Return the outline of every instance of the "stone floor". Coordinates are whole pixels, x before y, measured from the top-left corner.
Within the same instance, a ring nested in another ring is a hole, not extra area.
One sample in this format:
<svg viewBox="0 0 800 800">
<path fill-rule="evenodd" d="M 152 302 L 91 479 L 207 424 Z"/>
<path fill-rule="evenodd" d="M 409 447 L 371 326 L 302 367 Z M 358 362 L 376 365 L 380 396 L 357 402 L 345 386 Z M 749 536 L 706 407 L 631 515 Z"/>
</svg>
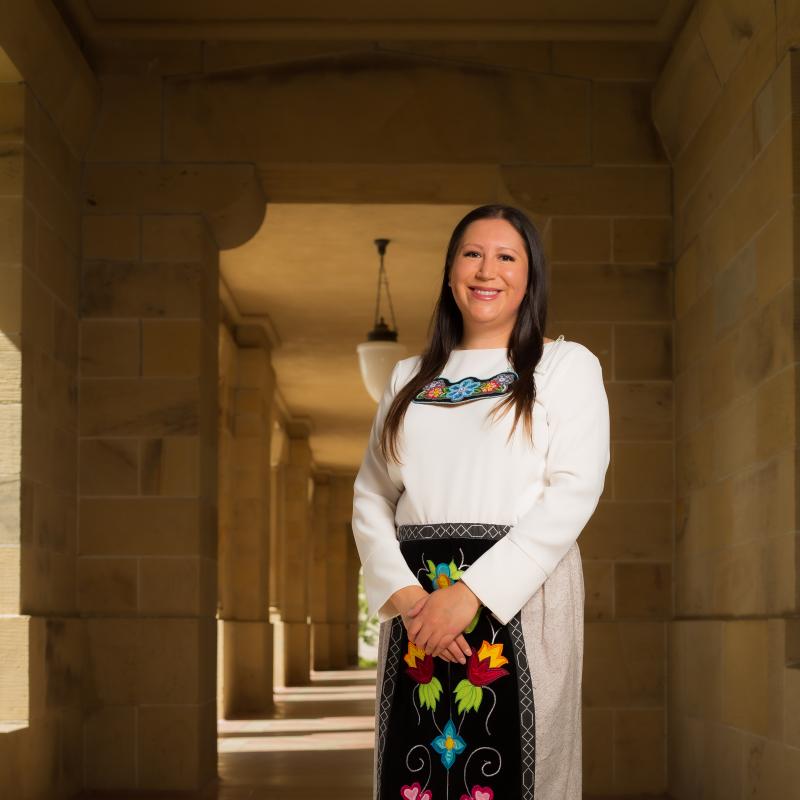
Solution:
<svg viewBox="0 0 800 800">
<path fill-rule="evenodd" d="M 276 715 L 269 719 L 221 721 L 219 747 L 219 785 L 216 793 L 208 797 L 221 800 L 372 800 L 371 787 L 374 735 L 375 669 L 313 672 L 310 687 L 282 689 L 275 693 Z"/>
<path fill-rule="evenodd" d="M 270 719 L 221 720 L 219 727 L 219 779 L 217 785 L 201 795 L 196 800 L 345 800 L 372 800 L 371 790 L 374 736 L 375 668 L 312 672 L 311 686 L 280 689 L 275 694 L 276 711 Z M 162 793 L 149 795 L 136 793 L 137 800 L 187 800 L 187 794 Z M 91 793 L 80 796 L 92 800 L 121 800 L 123 794 Z"/>
</svg>

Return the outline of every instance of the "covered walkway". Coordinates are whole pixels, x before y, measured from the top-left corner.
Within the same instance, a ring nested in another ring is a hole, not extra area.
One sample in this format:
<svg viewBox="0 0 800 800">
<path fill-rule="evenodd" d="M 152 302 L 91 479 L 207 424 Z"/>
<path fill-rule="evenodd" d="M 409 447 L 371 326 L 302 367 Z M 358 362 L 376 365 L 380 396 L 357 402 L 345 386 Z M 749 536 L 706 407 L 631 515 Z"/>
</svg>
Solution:
<svg viewBox="0 0 800 800">
<path fill-rule="evenodd" d="M 582 343 L 600 358 L 611 410 L 611 463 L 602 499 L 579 540 L 586 591 L 582 721 L 584 800 L 800 800 L 800 336 L 800 146 L 800 0 L 702 0 L 386 3 L 260 0 L 40 0 L 0 3 L 0 799 L 69 800 L 80 798 L 369 798 L 374 678 L 357 670 L 366 623 L 351 525 L 353 485 L 376 408 L 360 377 L 356 348 L 373 325 L 379 236 L 392 242 L 386 257 L 400 340 L 410 355 L 422 352 L 449 233 L 463 214 L 483 203 L 507 203 L 526 211 L 542 233 L 550 287 L 546 334 Z"/>
</svg>

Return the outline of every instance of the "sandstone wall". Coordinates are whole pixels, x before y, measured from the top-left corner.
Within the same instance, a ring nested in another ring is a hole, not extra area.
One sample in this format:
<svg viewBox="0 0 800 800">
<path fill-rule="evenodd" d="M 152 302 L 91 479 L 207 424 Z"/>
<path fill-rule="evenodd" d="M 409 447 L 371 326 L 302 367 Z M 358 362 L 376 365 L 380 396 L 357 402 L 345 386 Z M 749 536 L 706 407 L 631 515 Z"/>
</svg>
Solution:
<svg viewBox="0 0 800 800">
<path fill-rule="evenodd" d="M 82 679 L 85 669 L 83 627 L 79 614 L 75 574 L 77 550 L 78 312 L 80 232 L 79 192 L 80 162 L 34 90 L 19 79 L 0 83 L 0 137 L 3 151 L 0 175 L 0 619 L 0 788 L 17 799 L 67 797 L 82 784 Z"/>
<path fill-rule="evenodd" d="M 798 74 L 796 52 L 784 49 L 792 14 L 778 13 L 771 1 L 746 4 L 702 2 L 693 11 L 653 94 L 654 116 L 674 168 L 676 479 L 675 569 L 675 621 L 669 627 L 669 769 L 671 793 L 679 800 L 765 798 L 786 799 L 800 797 L 800 673 L 791 643 L 798 610 L 796 407 L 797 403 L 795 294 L 797 214 L 794 202 L 797 146 L 793 134 Z"/>
</svg>

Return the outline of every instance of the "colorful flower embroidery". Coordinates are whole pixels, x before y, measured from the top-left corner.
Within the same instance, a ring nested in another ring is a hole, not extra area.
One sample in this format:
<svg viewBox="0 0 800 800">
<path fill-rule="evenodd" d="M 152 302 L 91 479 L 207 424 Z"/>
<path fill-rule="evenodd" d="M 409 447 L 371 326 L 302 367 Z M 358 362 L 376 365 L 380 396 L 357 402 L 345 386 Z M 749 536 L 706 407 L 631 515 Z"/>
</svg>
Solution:
<svg viewBox="0 0 800 800">
<path fill-rule="evenodd" d="M 503 643 L 490 644 L 485 639 L 477 653 L 473 652 L 467 665 L 467 674 L 470 681 L 477 686 L 486 686 L 503 676 L 509 674 L 508 670 L 502 668 L 502 664 L 508 664 L 508 659 L 502 655 Z"/>
<path fill-rule="evenodd" d="M 449 564 L 441 563 L 435 565 L 431 560 L 427 560 L 429 570 L 427 577 L 431 580 L 434 590 L 452 585 L 457 580 L 461 577 L 461 573 L 453 560 Z"/>
<path fill-rule="evenodd" d="M 425 653 L 422 649 L 417 647 L 414 643 L 409 641 L 408 646 L 408 651 L 404 658 L 408 666 L 406 672 L 418 685 L 418 691 L 421 705 L 434 711 L 442 690 L 442 685 L 438 678 L 434 676 L 434 665 L 433 656 Z"/>
<path fill-rule="evenodd" d="M 501 627 L 497 629 L 479 605 L 474 618 L 464 633 L 472 632 L 480 622 L 490 633 L 484 634 L 482 627 L 476 637 L 482 646 L 473 648 L 465 664 L 448 664 L 443 666 L 406 636 L 407 653 L 400 652 L 409 680 L 406 689 L 410 695 L 405 721 L 409 730 L 420 725 L 420 740 L 410 746 L 406 755 L 405 767 L 418 775 L 427 762 L 428 778 L 425 783 L 404 783 L 412 777 L 398 764 L 391 781 L 392 792 L 400 791 L 401 800 L 433 800 L 433 792 L 462 800 L 494 800 L 495 788 L 473 784 L 468 775 L 470 763 L 485 777 L 498 774 L 504 762 L 501 752 L 491 744 L 496 732 L 490 730 L 489 722 L 498 707 L 502 710 L 514 688 L 511 681 L 503 683 L 499 690 L 489 685 L 513 672 L 512 662 L 503 655 L 503 649 L 513 652 L 513 646 Z M 450 588 L 465 575 L 469 565 L 463 545 L 459 547 L 460 560 L 445 561 L 447 550 L 436 551 L 436 561 L 427 557 L 425 544 L 417 551 L 420 567 L 416 573 L 418 577 L 427 576 L 433 591 Z M 497 788 L 504 796 L 514 796 L 513 776 L 504 773 Z M 463 783 L 458 791 L 452 784 L 451 768 L 458 762 L 464 766 Z M 461 736 L 462 724 L 471 711 L 482 712 L 470 718 L 478 721 L 464 731 L 469 743 Z M 470 756 L 480 752 L 491 760 L 475 761 Z M 444 698 L 445 686 L 450 700 Z M 438 754 L 441 766 L 434 760 Z M 499 633 L 504 641 L 496 641 Z"/>
<path fill-rule="evenodd" d="M 430 790 L 426 789 L 423 791 L 419 783 L 415 781 L 415 783 L 401 787 L 400 795 L 403 800 L 432 800 L 432 794 Z M 467 800 L 471 800 L 471 798 L 467 798 Z"/>
<path fill-rule="evenodd" d="M 485 640 L 478 651 L 473 650 L 467 662 L 467 678 L 461 680 L 457 685 L 454 691 L 458 704 L 457 709 L 459 714 L 471 710 L 478 710 L 483 699 L 483 688 L 509 673 L 502 665 L 509 662 L 502 654 L 502 643 L 491 644 Z"/>
<path fill-rule="evenodd" d="M 486 379 L 480 379 L 470 376 L 456 382 L 452 382 L 441 376 L 427 384 L 412 398 L 412 402 L 425 403 L 434 402 L 452 404 L 469 401 L 483 397 L 502 395 L 507 393 L 510 387 L 518 377 L 517 373 L 513 371 L 505 371 Z"/>
<path fill-rule="evenodd" d="M 441 755 L 442 764 L 448 769 L 452 766 L 455 761 L 457 755 L 463 752 L 466 747 L 466 743 L 462 737 L 460 737 L 452 720 L 453 719 L 449 719 L 444 728 L 443 734 L 435 738 L 431 743 L 434 750 Z"/>
<path fill-rule="evenodd" d="M 494 800 L 494 791 L 489 787 L 483 787 L 475 785 L 472 788 L 469 795 L 462 794 L 460 800 Z"/>
</svg>

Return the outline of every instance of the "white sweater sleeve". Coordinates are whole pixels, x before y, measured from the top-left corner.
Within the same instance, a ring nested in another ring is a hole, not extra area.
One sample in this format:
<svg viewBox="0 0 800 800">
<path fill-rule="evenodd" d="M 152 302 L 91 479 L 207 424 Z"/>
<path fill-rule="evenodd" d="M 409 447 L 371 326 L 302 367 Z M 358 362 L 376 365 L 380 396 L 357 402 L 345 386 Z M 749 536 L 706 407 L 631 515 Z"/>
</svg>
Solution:
<svg viewBox="0 0 800 800">
<path fill-rule="evenodd" d="M 378 405 L 365 454 L 354 483 L 352 529 L 363 570 L 365 591 L 369 615 L 377 613 L 379 622 L 384 622 L 399 614 L 389 599 L 395 591 L 410 585 L 423 587 L 406 562 L 401 552 L 396 533 L 395 512 L 397 501 L 404 488 L 391 480 L 386 463 L 379 449 L 379 438 L 389 408 L 398 388 L 399 361 L 393 369 L 386 389 Z"/>
<path fill-rule="evenodd" d="M 547 406 L 549 442 L 546 458 L 545 487 L 540 497 L 518 520 L 505 536 L 497 541 L 463 572 L 461 579 L 503 625 L 507 624 L 551 574 L 576 540 L 595 510 L 603 490 L 607 468 L 610 461 L 610 432 L 609 411 L 600 362 L 588 348 L 578 347 L 558 364 Z"/>
</svg>

